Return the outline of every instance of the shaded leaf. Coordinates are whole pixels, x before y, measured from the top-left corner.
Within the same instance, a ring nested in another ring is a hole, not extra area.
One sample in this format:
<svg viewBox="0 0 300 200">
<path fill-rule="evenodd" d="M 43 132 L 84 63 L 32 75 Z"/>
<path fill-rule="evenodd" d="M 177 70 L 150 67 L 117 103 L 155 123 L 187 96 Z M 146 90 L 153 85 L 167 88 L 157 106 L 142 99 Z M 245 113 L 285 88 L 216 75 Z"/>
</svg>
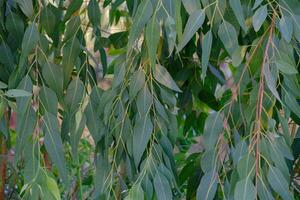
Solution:
<svg viewBox="0 0 300 200">
<path fill-rule="evenodd" d="M 205 19 L 205 15 L 204 11 L 200 9 L 201 10 L 195 10 L 189 17 L 183 33 L 182 39 L 179 43 L 177 49 L 177 51 L 181 51 L 191 39 L 197 31 L 202 25 Z"/>
<path fill-rule="evenodd" d="M 156 60 L 156 53 L 159 42 L 160 36 L 160 27 L 155 15 L 151 18 L 151 19 L 149 23 L 147 25 L 145 31 L 146 32 L 145 34 L 147 45 L 148 52 L 150 61 L 150 64 L 153 69 L 155 68 Z"/>
<path fill-rule="evenodd" d="M 64 153 L 63 146 L 60 134 L 58 122 L 57 117 L 50 113 L 46 112 L 43 119 L 44 123 L 44 127 L 43 128 L 45 135 L 44 142 L 47 152 L 48 152 L 51 159 L 57 167 L 59 171 L 60 175 L 60 176 L 66 185 L 68 185 L 68 177 L 67 173 L 66 162 L 64 157 Z"/>
<path fill-rule="evenodd" d="M 137 167 L 139 163 L 144 152 L 146 148 L 152 133 L 153 129 L 153 125 L 152 123 L 149 115 L 147 115 L 143 117 L 136 120 L 135 125 L 133 131 L 133 156 L 135 163 L 135 164 Z"/>
<path fill-rule="evenodd" d="M 213 200 L 215 196 L 217 189 L 218 182 L 217 181 L 217 175 L 215 171 L 213 170 L 212 170 L 208 172 L 204 174 L 204 175 L 201 179 L 201 181 L 198 187 L 197 192 L 197 200 Z"/>
<path fill-rule="evenodd" d="M 88 5 L 88 16 L 90 21 L 93 26 L 96 26 L 94 27 L 100 26 L 100 18 L 101 16 L 99 4 L 97 1 L 98 0 L 90 0 L 90 1 Z"/>
<path fill-rule="evenodd" d="M 211 30 L 204 35 L 203 40 L 202 57 L 201 55 L 202 61 L 202 65 L 201 79 L 204 80 L 206 76 L 207 68 L 209 61 L 211 50 L 212 44 L 212 40 L 213 38 Z"/>
<path fill-rule="evenodd" d="M 240 0 L 229 0 L 229 3 L 234 13 L 234 16 L 235 14 L 237 20 L 244 31 L 246 32 L 247 30 L 245 22 L 244 12 L 242 7 L 241 2 Z"/>
<path fill-rule="evenodd" d="M 171 188 L 167 179 L 163 174 L 158 171 L 157 171 L 156 175 L 155 175 L 153 184 L 154 184 L 155 191 L 157 198 L 157 200 L 163 200 L 172 199 L 172 193 Z"/>
<path fill-rule="evenodd" d="M 252 179 L 247 178 L 246 179 L 240 180 L 236 185 L 235 191 L 234 194 L 234 199 L 237 200 L 254 200 L 256 197 L 255 192 L 255 188 L 251 180 Z"/>
<path fill-rule="evenodd" d="M 253 26 L 255 31 L 258 32 L 262 25 L 266 19 L 268 13 L 267 12 L 267 6 L 265 5 L 263 6 L 262 6 L 258 8 L 253 16 Z"/>
<path fill-rule="evenodd" d="M 233 55 L 234 52 L 238 47 L 237 33 L 234 27 L 229 22 L 225 21 L 219 26 L 218 34 L 227 51 L 230 55 Z"/>
<path fill-rule="evenodd" d="M 154 72 L 154 77 L 156 80 L 157 81 L 166 87 L 177 92 L 181 92 L 181 91 L 171 76 L 166 69 L 162 66 L 158 64 L 157 64 L 155 69 Z"/>
<path fill-rule="evenodd" d="M 133 76 L 132 74 L 131 78 L 129 86 L 129 97 L 132 99 L 136 96 L 138 92 L 142 89 L 145 83 L 145 75 L 142 69 L 140 69 L 133 73 Z"/>
<path fill-rule="evenodd" d="M 267 177 L 268 177 L 268 180 L 271 186 L 274 190 L 275 191 L 285 200 L 290 200 L 294 199 L 292 194 L 290 193 L 289 188 L 288 182 L 287 182 L 279 169 L 275 167 L 271 166 L 270 165 L 269 169 Z"/>
</svg>

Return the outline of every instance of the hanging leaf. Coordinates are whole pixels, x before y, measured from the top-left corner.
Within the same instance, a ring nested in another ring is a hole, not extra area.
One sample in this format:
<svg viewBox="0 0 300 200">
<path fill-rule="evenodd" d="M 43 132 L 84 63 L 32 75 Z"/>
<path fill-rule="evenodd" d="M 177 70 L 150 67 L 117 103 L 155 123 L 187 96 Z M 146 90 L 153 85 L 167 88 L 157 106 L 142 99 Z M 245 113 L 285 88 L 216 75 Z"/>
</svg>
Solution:
<svg viewBox="0 0 300 200">
<path fill-rule="evenodd" d="M 221 40 L 224 45 L 224 46 L 229 54 L 232 55 L 239 46 L 238 43 L 237 33 L 234 27 L 229 22 L 225 21 L 219 26 L 218 34 Z"/>
<path fill-rule="evenodd" d="M 297 74 L 298 72 L 293 64 L 290 63 L 284 60 L 280 59 L 281 60 L 277 60 L 276 65 L 278 69 L 282 72 L 286 74 Z"/>
<path fill-rule="evenodd" d="M 161 200 L 172 199 L 172 193 L 171 188 L 167 179 L 163 174 L 158 171 L 157 171 L 156 175 L 155 175 L 153 184 L 154 184 L 155 191 L 157 198 L 157 200 Z"/>
<path fill-rule="evenodd" d="M 243 9 L 241 3 L 241 1 L 239 0 L 229 0 L 230 7 L 231 7 L 237 20 L 239 23 L 239 24 L 245 32 L 247 32 L 247 28 L 245 23 L 245 19 Z"/>
<path fill-rule="evenodd" d="M 27 97 L 33 95 L 29 92 L 24 90 L 18 89 L 12 89 L 8 90 L 5 94 L 7 96 L 12 98 L 21 97 Z"/>
<path fill-rule="evenodd" d="M 6 19 L 6 28 L 9 33 L 13 35 L 16 39 L 16 40 L 21 42 L 22 37 L 23 39 L 24 27 L 24 23 L 22 19 L 22 18 L 18 17 L 20 16 L 14 13 L 15 12 L 10 11 Z"/>
<path fill-rule="evenodd" d="M 153 12 L 153 7 L 151 1 L 142 1 L 140 4 L 134 17 L 134 21 L 131 28 L 129 35 L 129 39 L 127 47 L 128 47 L 128 52 L 130 52 L 130 50 L 134 45 L 135 40 L 138 39 L 138 38 L 142 31 L 146 23 L 147 23 L 151 16 Z"/>
<path fill-rule="evenodd" d="M 204 145 L 207 151 L 215 148 L 215 145 L 218 139 L 218 137 L 221 133 L 223 130 L 223 123 L 221 117 L 219 113 L 210 113 L 205 122 L 205 126 L 203 134 L 203 136 L 205 143 Z"/>
<path fill-rule="evenodd" d="M 68 81 L 74 68 L 75 62 L 80 52 L 80 44 L 75 35 L 72 39 L 71 39 L 64 45 L 63 50 L 63 57 L 62 62 L 64 78 L 64 83 L 65 85 Z"/>
<path fill-rule="evenodd" d="M 197 192 L 197 200 L 213 200 L 215 196 L 217 189 L 218 184 L 217 180 L 217 176 L 216 172 L 212 169 L 212 170 L 204 174 L 204 175 L 201 179 L 201 181 L 198 187 Z"/>
<path fill-rule="evenodd" d="M 293 34 L 293 23 L 291 19 L 290 18 L 290 17 L 283 15 L 280 20 L 279 23 L 281 33 L 283 38 L 288 42 L 290 42 Z"/>
<path fill-rule="evenodd" d="M 256 198 L 255 193 L 255 188 L 252 182 L 249 178 L 245 178 L 247 179 L 240 180 L 236 185 L 236 186 L 234 194 L 234 199 L 237 200 L 254 200 Z"/>
<path fill-rule="evenodd" d="M 286 200 L 290 200 L 294 199 L 293 195 L 290 193 L 289 188 L 288 182 L 287 182 L 279 169 L 275 167 L 271 166 L 269 168 L 268 176 L 268 180 L 271 186 L 282 198 Z"/>
<path fill-rule="evenodd" d="M 32 24 L 27 27 L 23 37 L 22 46 L 21 56 L 19 66 L 21 66 L 22 67 L 24 63 L 26 58 L 28 55 L 33 49 L 36 45 L 39 39 L 39 35 L 38 30 L 35 24 Z"/>
<path fill-rule="evenodd" d="M 29 18 L 33 15 L 34 10 L 33 9 L 33 5 L 32 0 L 16 0 L 17 3 L 20 7 L 23 13 Z"/>
<path fill-rule="evenodd" d="M 72 117 L 72 126 L 70 132 L 70 142 L 72 149 L 72 155 L 75 161 L 78 162 L 79 162 L 78 153 L 78 148 L 79 142 L 81 138 L 82 134 L 86 124 L 86 118 L 84 114 L 80 110 L 73 116 Z"/>
<path fill-rule="evenodd" d="M 150 118 L 149 114 L 145 116 L 137 119 L 133 130 L 133 156 L 135 163 L 136 166 L 138 166 L 140 162 L 142 156 L 146 148 L 152 133 L 153 129 L 153 125 Z"/>
<path fill-rule="evenodd" d="M 64 22 L 65 22 L 70 19 L 70 18 L 73 14 L 79 10 L 83 2 L 83 0 L 74 0 L 70 2 L 72 3 L 68 6 L 67 11 L 64 17 Z"/>
<path fill-rule="evenodd" d="M 168 88 L 177 92 L 181 92 L 177 85 L 171 76 L 166 69 L 162 66 L 158 64 L 157 64 L 155 69 L 154 72 L 154 77 L 159 83 Z"/>
<path fill-rule="evenodd" d="M 39 95 L 40 103 L 41 107 L 46 111 L 54 115 L 57 115 L 58 109 L 58 101 L 55 93 L 50 89 L 44 86 L 42 87 L 41 87 Z"/>
<path fill-rule="evenodd" d="M 56 93 L 59 98 L 61 98 L 63 94 L 63 71 L 61 67 L 56 65 L 56 64 L 51 63 L 47 63 L 43 66 L 42 70 L 42 74 L 45 80 L 49 87 L 50 88 Z"/>
<path fill-rule="evenodd" d="M 55 29 L 56 23 L 58 23 L 54 20 L 56 20 L 55 16 L 49 7 L 44 7 L 41 12 L 40 21 L 41 25 L 43 26 L 47 33 L 52 34 Z"/>
<path fill-rule="evenodd" d="M 253 155 L 249 152 L 247 150 L 247 153 L 238 161 L 237 168 L 238 173 L 240 178 L 242 179 L 246 179 L 247 177 L 252 178 L 254 175 L 255 169 L 254 171 L 255 163 L 255 159 Z"/>
<path fill-rule="evenodd" d="M 50 113 L 46 112 L 43 118 L 44 125 L 43 128 L 45 135 L 44 142 L 47 152 L 48 152 L 51 159 L 57 167 L 59 171 L 61 177 L 65 184 L 66 185 L 68 185 L 68 178 L 66 166 L 66 162 L 64 156 L 63 146 L 60 134 L 57 117 L 53 115 Z"/>
<path fill-rule="evenodd" d="M 165 29 L 167 37 L 168 42 L 168 46 L 169 54 L 171 55 L 174 49 L 176 42 L 176 25 L 174 19 L 172 17 L 168 16 L 166 20 L 164 26 L 165 24 Z"/>
<path fill-rule="evenodd" d="M 142 69 L 140 69 L 135 72 L 134 73 L 131 78 L 129 86 L 129 95 L 130 99 L 133 99 L 137 94 L 143 87 L 145 83 L 145 75 Z"/>
<path fill-rule="evenodd" d="M 191 15 L 193 12 L 198 10 L 201 9 L 201 5 L 198 0 L 182 0 L 182 2 L 186 11 Z"/>
<path fill-rule="evenodd" d="M 97 1 L 98 0 L 91 0 L 88 5 L 88 16 L 91 23 L 94 27 L 100 26 L 100 18 L 101 16 L 99 4 Z"/>
<path fill-rule="evenodd" d="M 148 50 L 149 57 L 150 61 L 150 64 L 153 69 L 155 68 L 156 60 L 156 53 L 159 42 L 160 36 L 160 27 L 158 21 L 157 23 L 156 15 L 154 15 L 151 19 L 149 23 L 147 24 L 145 32 L 146 32 L 145 34 Z"/>
<path fill-rule="evenodd" d="M 135 184 L 131 189 L 128 195 L 129 196 L 126 196 L 125 200 L 144 200 L 144 192 L 140 184 Z"/>
<path fill-rule="evenodd" d="M 281 100 L 277 91 L 276 80 L 276 75 L 278 74 L 271 73 L 270 68 L 268 64 L 265 64 L 264 69 L 264 74 L 266 81 L 268 87 L 272 93 L 276 98 L 277 100 L 281 101 Z"/>
<path fill-rule="evenodd" d="M 209 61 L 211 50 L 212 44 L 212 40 L 213 38 L 211 30 L 204 35 L 203 40 L 202 57 L 201 55 L 202 61 L 202 65 L 201 79 L 204 80 L 206 76 L 207 68 Z"/>
<path fill-rule="evenodd" d="M 72 113 L 78 109 L 81 105 L 82 102 L 85 95 L 85 88 L 83 82 L 79 79 L 75 79 L 73 80 L 72 80 L 67 89 L 66 94 L 64 100 L 66 107 L 70 113 Z"/>
<path fill-rule="evenodd" d="M 177 48 L 177 52 L 181 51 L 191 39 L 197 31 L 202 25 L 205 19 L 205 15 L 204 11 L 200 9 L 201 10 L 195 10 L 189 17 L 183 33 L 182 39 L 179 43 Z"/>
<path fill-rule="evenodd" d="M 258 8 L 253 16 L 253 26 L 255 31 L 258 32 L 260 29 L 262 25 L 266 19 L 268 12 L 267 14 L 268 10 L 267 12 L 267 6 L 265 5 L 263 6 L 262 6 Z"/>
</svg>

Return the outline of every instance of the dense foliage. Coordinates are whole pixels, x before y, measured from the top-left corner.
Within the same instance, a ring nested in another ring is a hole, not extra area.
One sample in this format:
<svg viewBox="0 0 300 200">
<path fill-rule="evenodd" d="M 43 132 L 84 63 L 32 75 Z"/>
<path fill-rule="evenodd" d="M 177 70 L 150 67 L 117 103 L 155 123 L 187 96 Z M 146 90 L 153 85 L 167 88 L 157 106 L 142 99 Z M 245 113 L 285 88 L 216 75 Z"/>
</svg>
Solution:
<svg viewBox="0 0 300 200">
<path fill-rule="evenodd" d="M 298 126 L 300 122 L 300 87 L 299 83 L 300 49 L 300 2 L 295 0 L 77 0 L 0 0 L 0 97 L 1 169 L 0 199 L 56 200 L 61 199 L 124 199 L 128 200 L 155 199 L 159 200 L 180 199 L 192 199 L 203 200 L 224 199 L 245 200 L 300 199 L 299 165 L 298 160 L 300 149 Z M 121 31 L 110 33 L 112 27 L 120 24 L 124 27 Z M 113 83 L 103 87 L 111 78 Z M 104 18 L 109 18 L 104 26 Z"/>
</svg>

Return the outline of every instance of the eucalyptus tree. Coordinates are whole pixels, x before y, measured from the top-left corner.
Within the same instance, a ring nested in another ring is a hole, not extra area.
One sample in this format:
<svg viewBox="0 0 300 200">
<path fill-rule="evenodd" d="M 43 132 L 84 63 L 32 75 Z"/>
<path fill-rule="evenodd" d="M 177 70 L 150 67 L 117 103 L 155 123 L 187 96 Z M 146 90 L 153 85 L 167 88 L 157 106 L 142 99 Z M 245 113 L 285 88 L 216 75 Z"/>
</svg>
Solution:
<svg viewBox="0 0 300 200">
<path fill-rule="evenodd" d="M 1 178 L 0 198 L 44 199 L 156 199 L 160 200 L 179 199 L 211 200 L 216 199 L 267 199 L 299 199 L 300 184 L 298 178 L 299 134 L 297 130 L 300 123 L 300 108 L 299 103 L 300 3 L 296 0 L 106 0 L 68 0 L 0 0 L 0 88 Z M 115 33 L 109 33 L 109 29 L 122 21 L 126 29 Z M 113 77 L 111 86 L 107 89 L 98 86 L 100 81 Z M 103 26 L 104 10 L 109 10 L 108 25 Z M 92 145 L 86 142 L 86 127 L 92 139 Z"/>
</svg>

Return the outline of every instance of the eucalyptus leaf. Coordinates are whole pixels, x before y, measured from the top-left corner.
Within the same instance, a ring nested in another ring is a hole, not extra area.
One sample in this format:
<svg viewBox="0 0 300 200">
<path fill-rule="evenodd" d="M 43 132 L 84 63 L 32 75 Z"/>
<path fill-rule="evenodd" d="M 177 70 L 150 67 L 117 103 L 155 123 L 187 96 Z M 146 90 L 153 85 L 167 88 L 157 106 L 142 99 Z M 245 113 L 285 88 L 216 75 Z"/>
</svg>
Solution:
<svg viewBox="0 0 300 200">
<path fill-rule="evenodd" d="M 267 6 L 265 5 L 263 6 L 261 6 L 256 10 L 254 15 L 253 16 L 253 26 L 255 31 L 258 32 L 260 29 L 265 20 L 266 20 L 268 12 L 267 10 Z"/>
<path fill-rule="evenodd" d="M 205 19 L 205 14 L 203 10 L 200 9 L 198 10 L 193 11 L 189 17 L 183 33 L 182 39 L 179 43 L 177 49 L 178 52 L 182 50 L 191 39 L 197 31 L 202 25 Z"/>
</svg>

